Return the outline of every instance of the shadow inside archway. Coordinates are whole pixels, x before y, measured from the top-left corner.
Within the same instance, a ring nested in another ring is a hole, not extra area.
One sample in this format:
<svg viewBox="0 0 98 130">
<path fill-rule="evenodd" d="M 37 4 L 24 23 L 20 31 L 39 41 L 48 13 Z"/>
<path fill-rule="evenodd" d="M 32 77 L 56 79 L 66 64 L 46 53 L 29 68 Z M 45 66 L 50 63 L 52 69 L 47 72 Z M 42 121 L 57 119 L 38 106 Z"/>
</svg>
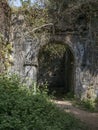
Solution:
<svg viewBox="0 0 98 130">
<path fill-rule="evenodd" d="M 66 45 L 58 43 L 51 43 L 42 47 L 39 52 L 39 59 L 38 78 L 38 83 L 41 89 L 46 82 L 49 90 L 49 94 L 55 94 L 53 95 L 57 98 L 63 98 L 67 93 L 74 92 L 74 58 L 72 53 L 69 47 Z"/>
</svg>

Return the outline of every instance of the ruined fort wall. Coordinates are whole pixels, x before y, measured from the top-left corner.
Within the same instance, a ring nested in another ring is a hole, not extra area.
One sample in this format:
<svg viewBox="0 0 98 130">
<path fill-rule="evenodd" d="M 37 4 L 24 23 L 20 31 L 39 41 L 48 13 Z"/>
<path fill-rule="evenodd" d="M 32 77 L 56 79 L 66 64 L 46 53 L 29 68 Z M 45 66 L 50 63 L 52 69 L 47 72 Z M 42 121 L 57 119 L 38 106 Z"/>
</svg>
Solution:
<svg viewBox="0 0 98 130">
<path fill-rule="evenodd" d="M 10 22 L 11 14 L 11 10 L 6 1 L 2 0 L 0 2 L 0 32 L 3 36 L 4 34 L 5 40 L 7 38 L 8 40 L 10 28 Z"/>
<path fill-rule="evenodd" d="M 9 56 L 8 51 L 8 47 L 7 47 L 9 43 L 9 39 L 10 29 L 10 22 L 11 14 L 11 10 L 6 1 L 2 0 L 0 2 L 0 73 L 7 69 L 7 67 L 9 63 L 7 62 L 9 62 L 8 59 L 8 54 Z"/>
<path fill-rule="evenodd" d="M 92 98 L 92 99 L 96 98 L 97 95 L 98 97 L 98 65 L 97 58 L 98 54 L 97 45 L 98 47 L 97 40 L 97 34 L 98 30 L 97 25 L 97 10 L 94 11 L 90 9 L 87 5 L 83 5 L 82 8 L 85 8 L 84 12 L 82 12 L 80 7 L 69 13 L 69 10 L 67 14 L 63 15 L 65 18 L 54 25 L 52 29 L 52 25 L 48 27 L 49 30 L 45 32 L 45 30 L 48 28 L 44 27 L 39 30 L 35 32 L 33 36 L 30 35 L 30 26 L 27 26 L 24 15 L 20 14 L 12 14 L 11 32 L 11 36 L 10 38 L 13 45 L 13 54 L 12 54 L 14 61 L 14 63 L 11 69 L 11 71 L 19 74 L 28 85 L 30 85 L 33 81 L 37 81 L 38 61 L 38 57 L 39 51 L 42 47 L 50 42 L 59 42 L 68 45 L 72 52 L 75 60 L 74 65 L 75 65 L 74 72 L 74 77 L 75 81 L 74 90 L 75 94 L 82 99 L 87 98 Z M 91 12 L 90 16 L 88 14 Z M 72 21 L 69 19 L 72 18 Z M 55 31 L 53 30 L 55 27 Z M 67 17 L 67 22 L 66 20 Z"/>
</svg>

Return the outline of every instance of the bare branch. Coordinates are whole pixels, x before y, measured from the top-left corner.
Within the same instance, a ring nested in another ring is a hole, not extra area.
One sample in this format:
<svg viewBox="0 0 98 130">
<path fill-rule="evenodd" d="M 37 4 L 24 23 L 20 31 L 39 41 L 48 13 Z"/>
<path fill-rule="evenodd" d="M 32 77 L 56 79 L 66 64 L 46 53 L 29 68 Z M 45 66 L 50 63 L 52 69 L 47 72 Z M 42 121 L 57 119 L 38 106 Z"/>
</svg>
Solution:
<svg viewBox="0 0 98 130">
<path fill-rule="evenodd" d="M 35 32 L 35 31 L 48 26 L 53 26 L 55 24 L 51 23 L 47 23 L 49 24 L 45 24 L 39 27 L 34 28 L 33 30 L 28 33 L 34 32 Z"/>
</svg>

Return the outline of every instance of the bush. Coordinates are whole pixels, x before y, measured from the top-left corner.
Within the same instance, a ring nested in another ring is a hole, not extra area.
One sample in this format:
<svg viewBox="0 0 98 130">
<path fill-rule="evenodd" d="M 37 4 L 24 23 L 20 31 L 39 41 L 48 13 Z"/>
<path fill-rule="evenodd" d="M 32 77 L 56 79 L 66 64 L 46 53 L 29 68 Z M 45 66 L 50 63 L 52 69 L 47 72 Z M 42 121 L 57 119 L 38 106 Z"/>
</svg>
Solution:
<svg viewBox="0 0 98 130">
<path fill-rule="evenodd" d="M 4 76 L 0 76 L 0 130 L 83 130 L 87 129 L 81 124 L 83 123 L 80 122 L 71 115 L 68 114 L 62 111 L 55 107 L 55 105 L 50 102 L 49 101 L 47 97 L 42 94 L 39 93 L 35 95 L 33 93 L 31 90 L 25 88 L 20 82 L 18 77 L 14 75 L 13 77 L 2 75 Z"/>
<path fill-rule="evenodd" d="M 91 112 L 96 112 L 97 111 L 96 107 L 96 103 L 95 100 L 89 99 L 84 99 L 80 101 L 79 99 L 76 99 L 74 103 L 74 105 L 77 105 L 78 107 L 82 107 L 81 108 Z"/>
<path fill-rule="evenodd" d="M 91 111 L 94 111 L 95 109 L 95 102 L 92 100 L 86 99 L 88 100 L 84 100 L 82 103 L 84 107 Z"/>
</svg>

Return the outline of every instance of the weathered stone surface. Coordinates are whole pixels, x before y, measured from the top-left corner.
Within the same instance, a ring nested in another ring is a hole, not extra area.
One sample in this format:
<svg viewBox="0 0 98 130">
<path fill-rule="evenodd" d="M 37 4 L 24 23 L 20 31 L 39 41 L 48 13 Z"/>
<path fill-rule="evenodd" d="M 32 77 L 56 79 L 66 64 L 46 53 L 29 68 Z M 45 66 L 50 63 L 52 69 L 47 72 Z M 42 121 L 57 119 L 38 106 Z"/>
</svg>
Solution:
<svg viewBox="0 0 98 130">
<path fill-rule="evenodd" d="M 92 12 L 91 19 L 93 20 L 88 20 L 87 12 L 82 12 L 78 9 L 75 10 L 73 10 L 70 14 L 66 15 L 65 16 L 65 20 L 68 15 L 68 17 L 67 21 L 62 20 L 58 22 L 55 26 L 55 34 L 51 31 L 49 32 L 51 33 L 39 32 L 41 31 L 34 33 L 35 35 L 31 37 L 29 33 L 31 31 L 29 26 L 27 28 L 24 18 L 25 17 L 20 14 L 18 15 L 12 14 L 11 36 L 10 39 L 13 45 L 13 53 L 12 55 L 14 60 L 14 64 L 11 69 L 11 71 L 20 74 L 29 86 L 31 85 L 31 81 L 37 81 L 37 77 L 38 65 L 39 65 L 38 61 L 38 57 L 40 49 L 47 44 L 52 43 L 50 42 L 57 43 L 62 43 L 66 45 L 67 45 L 74 57 L 74 91 L 76 95 L 80 98 L 84 99 L 85 98 L 95 98 L 98 94 L 98 43 L 98 37 L 97 39 L 98 33 L 97 22 L 94 21 L 98 21 L 98 16 L 97 10 L 93 11 Z M 72 14 L 74 14 L 79 10 L 80 15 L 79 13 L 76 17 Z M 68 22 L 68 19 L 69 21 L 71 16 L 74 19 L 70 22 Z M 28 79 L 30 80 L 25 80 Z M 51 30 L 51 26 L 50 29 Z"/>
<path fill-rule="evenodd" d="M 7 68 L 8 64 L 10 64 L 9 62 L 10 60 L 11 59 L 10 54 L 7 54 L 7 50 L 8 52 L 7 47 L 8 45 L 9 47 L 8 43 L 9 45 L 9 40 L 10 26 L 11 11 L 11 10 L 6 1 L 2 0 L 0 2 L 0 73 L 1 73 Z M 10 59 L 8 58 L 10 57 Z"/>
</svg>

